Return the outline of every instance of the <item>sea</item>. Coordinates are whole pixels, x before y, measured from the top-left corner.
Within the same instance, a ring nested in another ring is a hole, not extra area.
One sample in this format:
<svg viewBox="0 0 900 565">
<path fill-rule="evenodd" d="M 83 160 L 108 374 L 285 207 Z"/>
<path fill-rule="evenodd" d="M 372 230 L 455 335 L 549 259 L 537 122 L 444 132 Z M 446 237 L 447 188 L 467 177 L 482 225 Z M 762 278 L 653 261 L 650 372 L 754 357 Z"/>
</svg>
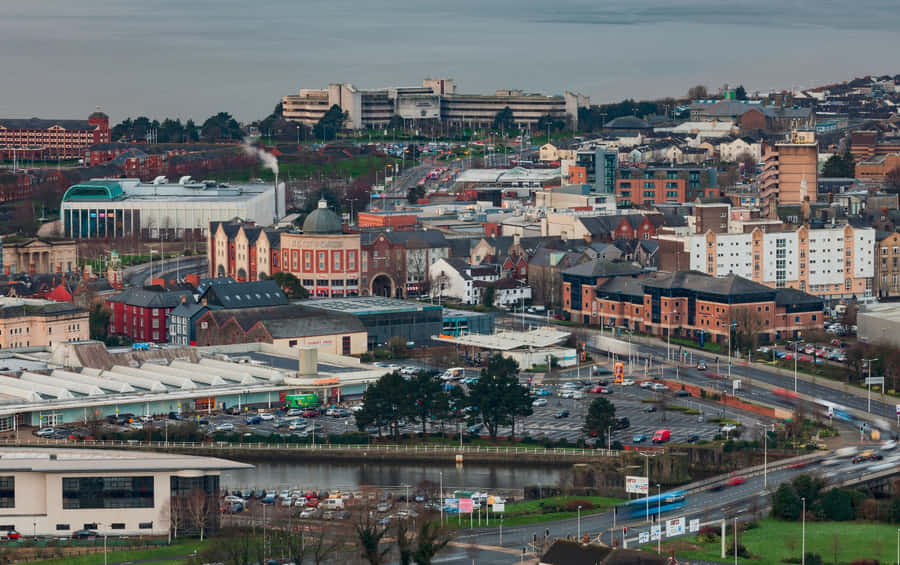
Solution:
<svg viewBox="0 0 900 565">
<path fill-rule="evenodd" d="M 477 93 L 510 88 L 554 94 L 568 90 L 588 94 L 594 103 L 684 95 L 690 87 L 701 83 L 711 90 L 741 84 L 750 92 L 798 88 L 837 82 L 868 74 L 900 73 L 896 55 L 900 42 L 900 11 L 895 0 L 168 0 L 0 0 L 0 117 L 86 118 L 98 105 L 116 122 L 129 116 L 194 118 L 197 122 L 223 110 L 244 121 L 265 117 L 283 95 L 336 82 L 351 82 L 361 89 L 420 84 L 423 77 L 453 77 L 460 92 Z"/>
</svg>

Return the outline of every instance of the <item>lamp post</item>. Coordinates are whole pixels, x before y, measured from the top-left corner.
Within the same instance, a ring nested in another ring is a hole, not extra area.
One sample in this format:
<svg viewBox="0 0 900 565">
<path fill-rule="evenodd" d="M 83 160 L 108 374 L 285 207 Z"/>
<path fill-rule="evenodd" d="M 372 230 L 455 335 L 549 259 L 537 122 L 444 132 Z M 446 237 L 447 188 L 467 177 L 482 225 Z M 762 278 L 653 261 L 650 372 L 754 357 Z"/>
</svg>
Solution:
<svg viewBox="0 0 900 565">
<path fill-rule="evenodd" d="M 878 361 L 878 358 L 871 358 L 869 359 L 864 359 L 867 363 L 867 370 L 868 374 L 867 383 L 867 412 L 871 414 L 871 374 L 872 364 L 874 361 Z"/>
<path fill-rule="evenodd" d="M 735 565 L 737 565 L 738 561 L 738 537 L 737 518 L 736 514 L 733 520 L 734 547 L 734 561 Z"/>
<path fill-rule="evenodd" d="M 793 357 L 794 359 L 794 392 L 796 393 L 798 389 L 798 352 L 800 343 L 800 339 L 793 341 L 794 345 Z"/>
<path fill-rule="evenodd" d="M 767 444 L 768 440 L 767 435 L 769 425 L 765 424 L 757 423 L 758 426 L 762 426 L 764 430 L 763 440 L 764 448 L 764 489 L 767 489 Z"/>
<path fill-rule="evenodd" d="M 151 283 L 152 285 L 153 275 L 152 262 L 152 258 L 154 254 L 158 253 L 158 251 L 153 249 L 151 249 L 149 253 L 149 266 Z"/>
<path fill-rule="evenodd" d="M 641 452 L 638 453 L 644 457 L 645 457 L 645 479 L 647 482 L 648 487 L 648 491 L 645 495 L 646 507 L 645 513 L 648 523 L 650 523 L 649 505 L 649 458 L 656 455 L 651 455 Z"/>
<path fill-rule="evenodd" d="M 661 484 L 657 482 L 658 496 L 658 510 L 657 515 L 658 539 L 658 553 L 661 554 L 662 523 L 661 520 Z"/>
<path fill-rule="evenodd" d="M 576 541 L 577 541 L 581 539 L 581 531 L 580 512 L 583 506 L 578 506 L 577 509 L 577 537 Z"/>
<path fill-rule="evenodd" d="M 440 478 L 439 495 L 440 512 L 440 516 L 441 524 L 443 524 L 444 518 L 444 509 L 443 486 L 443 473 L 441 470 L 439 474 Z M 502 521 L 501 523 L 501 543 L 502 541 Z"/>
<path fill-rule="evenodd" d="M 801 565 L 805 565 L 805 497 L 801 497 L 802 507 L 802 516 L 801 553 Z"/>
</svg>

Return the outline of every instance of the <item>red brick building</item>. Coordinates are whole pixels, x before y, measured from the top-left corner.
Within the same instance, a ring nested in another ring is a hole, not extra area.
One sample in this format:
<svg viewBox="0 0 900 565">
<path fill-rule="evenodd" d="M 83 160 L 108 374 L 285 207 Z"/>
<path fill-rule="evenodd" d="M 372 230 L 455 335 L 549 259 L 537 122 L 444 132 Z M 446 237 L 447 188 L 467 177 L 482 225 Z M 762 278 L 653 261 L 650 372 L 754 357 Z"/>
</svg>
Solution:
<svg viewBox="0 0 900 565">
<path fill-rule="evenodd" d="M 168 316 L 171 311 L 182 303 L 182 299 L 189 301 L 193 301 L 192 292 L 187 290 L 175 291 L 131 288 L 107 300 L 107 304 L 111 311 L 109 334 L 130 337 L 133 341 L 163 343 L 168 342 Z"/>
<path fill-rule="evenodd" d="M 36 159 L 77 158 L 83 157 L 84 151 L 89 146 L 100 143 L 108 143 L 110 139 L 109 117 L 105 114 L 98 111 L 91 114 L 87 120 L 59 120 L 34 118 L 26 119 L 0 119 L 0 156 L 5 159 L 19 158 Z"/>
<path fill-rule="evenodd" d="M 594 288 L 589 299 L 580 304 L 579 320 L 585 323 L 611 325 L 662 337 L 673 335 L 703 342 L 710 340 L 723 344 L 729 340 L 729 327 L 733 328 L 732 341 L 754 333 L 759 341 L 766 342 L 795 337 L 801 332 L 821 327 L 823 319 L 823 303 L 820 298 L 794 289 L 774 289 L 735 275 L 716 277 L 692 271 L 678 271 L 640 280 L 622 277 L 612 279 Z"/>
</svg>

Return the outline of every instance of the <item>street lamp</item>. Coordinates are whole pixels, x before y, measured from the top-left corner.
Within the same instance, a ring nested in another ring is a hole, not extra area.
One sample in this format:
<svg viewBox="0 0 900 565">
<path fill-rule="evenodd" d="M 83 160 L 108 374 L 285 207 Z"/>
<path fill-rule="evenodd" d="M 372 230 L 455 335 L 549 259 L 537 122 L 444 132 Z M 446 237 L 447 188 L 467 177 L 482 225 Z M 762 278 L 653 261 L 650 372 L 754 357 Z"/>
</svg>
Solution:
<svg viewBox="0 0 900 565">
<path fill-rule="evenodd" d="M 798 354 L 800 343 L 800 332 L 798 332 L 797 340 L 794 341 L 794 350 L 793 354 L 794 360 L 794 392 L 796 393 L 798 389 L 798 363 Z"/>
<path fill-rule="evenodd" d="M 864 359 L 867 363 L 868 376 L 867 381 L 867 412 L 871 414 L 871 381 L 872 379 L 871 374 L 872 362 L 880 360 L 877 358 L 871 358 L 869 359 Z"/>
<path fill-rule="evenodd" d="M 641 452 L 638 453 L 645 458 L 645 479 L 648 486 L 648 490 L 645 495 L 646 507 L 645 513 L 648 523 L 650 523 L 649 504 L 649 457 L 655 457 L 655 454 L 648 454 Z"/>
<path fill-rule="evenodd" d="M 657 482 L 658 496 L 658 510 L 657 514 L 658 540 L 658 553 L 661 554 L 662 525 L 661 518 L 661 484 Z"/>
<path fill-rule="evenodd" d="M 582 508 L 583 507 L 579 505 L 577 508 L 577 537 L 576 541 L 580 540 L 581 538 L 581 531 L 580 512 Z"/>
<path fill-rule="evenodd" d="M 767 444 L 768 440 L 767 435 L 769 424 L 756 423 L 758 426 L 762 426 L 764 430 L 763 440 L 764 448 L 764 489 L 768 488 L 767 487 Z"/>
<path fill-rule="evenodd" d="M 801 553 L 801 565 L 805 565 L 805 497 L 801 497 L 802 507 L 802 530 Z"/>
</svg>

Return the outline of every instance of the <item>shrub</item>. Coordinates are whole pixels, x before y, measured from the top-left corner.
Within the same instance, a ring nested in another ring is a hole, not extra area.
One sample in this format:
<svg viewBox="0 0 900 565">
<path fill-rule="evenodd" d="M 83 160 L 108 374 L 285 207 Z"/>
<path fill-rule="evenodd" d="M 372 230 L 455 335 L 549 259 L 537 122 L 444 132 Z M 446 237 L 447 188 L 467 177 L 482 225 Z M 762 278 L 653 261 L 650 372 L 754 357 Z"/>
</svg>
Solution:
<svg viewBox="0 0 900 565">
<path fill-rule="evenodd" d="M 702 526 L 698 533 L 698 541 L 702 543 L 709 543 L 714 542 L 718 540 L 720 536 L 720 529 L 713 526 Z"/>
<path fill-rule="evenodd" d="M 879 561 L 874 559 L 858 559 L 851 562 L 850 561 L 850 565 L 879 565 Z"/>
<path fill-rule="evenodd" d="M 805 563 L 809 565 L 823 565 L 823 561 L 822 557 L 818 554 L 810 552 L 805 553 Z"/>
<path fill-rule="evenodd" d="M 737 548 L 737 553 L 738 557 L 745 558 L 750 558 L 751 554 L 743 544 L 738 543 Z M 733 541 L 727 545 L 728 547 L 725 555 L 734 556 L 735 552 L 735 547 Z"/>
<path fill-rule="evenodd" d="M 563 506 L 564 510 L 569 512 L 573 512 L 577 511 L 578 507 L 581 506 L 583 510 L 590 509 L 594 508 L 594 504 L 588 500 L 575 499 L 566 501 Z"/>
</svg>

